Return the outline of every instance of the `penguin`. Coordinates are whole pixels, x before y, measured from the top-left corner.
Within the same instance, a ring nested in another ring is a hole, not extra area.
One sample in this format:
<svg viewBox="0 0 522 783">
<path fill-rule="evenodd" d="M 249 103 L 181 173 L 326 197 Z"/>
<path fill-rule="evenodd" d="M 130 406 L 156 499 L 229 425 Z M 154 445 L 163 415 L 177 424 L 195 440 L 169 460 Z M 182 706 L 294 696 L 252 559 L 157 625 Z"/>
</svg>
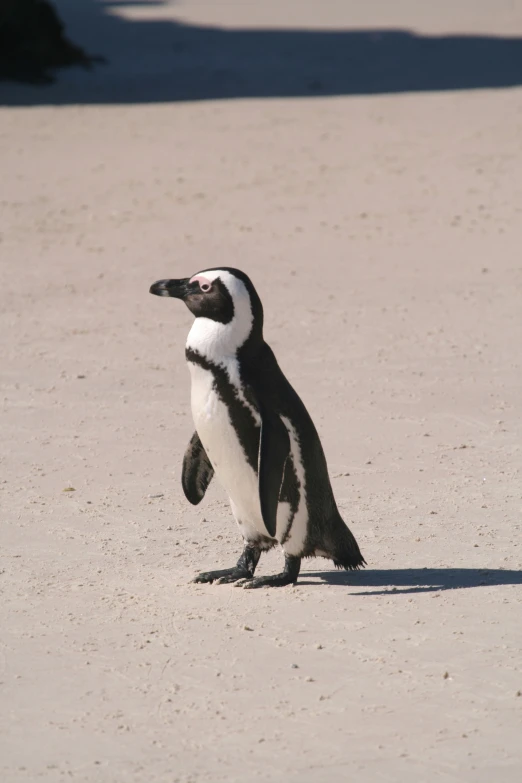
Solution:
<svg viewBox="0 0 522 783">
<path fill-rule="evenodd" d="M 214 475 L 228 494 L 231 510 L 245 544 L 236 566 L 230 568 L 199 573 L 193 581 L 197 583 L 235 583 L 247 589 L 290 585 L 297 582 L 302 559 L 315 556 L 331 559 L 336 567 L 356 571 L 366 564 L 355 538 L 338 511 L 328 474 L 327 464 L 318 433 L 302 401 L 281 370 L 273 352 L 263 337 L 263 306 L 250 278 L 238 269 L 223 267 L 204 270 L 189 278 L 159 280 L 150 287 L 150 294 L 181 299 L 195 317 L 186 342 L 185 354 L 191 377 L 191 406 L 195 429 L 184 456 L 182 470 L 182 487 L 187 500 L 195 506 L 201 502 Z M 280 574 L 256 577 L 255 572 L 261 553 L 279 544 L 284 553 L 284 568 Z"/>
</svg>

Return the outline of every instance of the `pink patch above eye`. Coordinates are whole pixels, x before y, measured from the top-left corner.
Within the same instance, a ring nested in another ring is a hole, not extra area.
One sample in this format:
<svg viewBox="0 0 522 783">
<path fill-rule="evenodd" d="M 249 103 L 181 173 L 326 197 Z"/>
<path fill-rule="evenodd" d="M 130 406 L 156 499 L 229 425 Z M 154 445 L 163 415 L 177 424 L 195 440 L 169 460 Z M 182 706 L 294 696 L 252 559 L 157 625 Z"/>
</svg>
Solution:
<svg viewBox="0 0 522 783">
<path fill-rule="evenodd" d="M 198 282 L 202 291 L 207 291 L 211 288 L 211 281 L 206 278 L 202 275 L 195 275 L 189 280 L 189 284 L 196 282 Z"/>
</svg>

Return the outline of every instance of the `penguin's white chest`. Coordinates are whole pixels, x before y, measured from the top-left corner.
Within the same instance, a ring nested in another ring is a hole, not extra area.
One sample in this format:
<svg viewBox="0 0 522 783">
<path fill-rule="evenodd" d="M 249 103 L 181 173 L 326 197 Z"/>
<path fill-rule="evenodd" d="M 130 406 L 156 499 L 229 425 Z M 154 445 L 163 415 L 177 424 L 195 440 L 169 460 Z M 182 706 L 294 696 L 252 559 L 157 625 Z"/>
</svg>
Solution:
<svg viewBox="0 0 522 783">
<path fill-rule="evenodd" d="M 199 436 L 215 471 L 216 476 L 229 496 L 233 512 L 239 524 L 247 532 L 268 535 L 262 519 L 260 506 L 257 475 L 249 463 L 236 431 L 232 423 L 227 405 L 221 398 L 215 386 L 213 373 L 189 361 L 191 377 L 191 406 L 194 423 Z M 227 368 L 229 377 L 234 378 L 236 367 Z M 238 387 L 237 394 L 241 395 Z"/>
</svg>

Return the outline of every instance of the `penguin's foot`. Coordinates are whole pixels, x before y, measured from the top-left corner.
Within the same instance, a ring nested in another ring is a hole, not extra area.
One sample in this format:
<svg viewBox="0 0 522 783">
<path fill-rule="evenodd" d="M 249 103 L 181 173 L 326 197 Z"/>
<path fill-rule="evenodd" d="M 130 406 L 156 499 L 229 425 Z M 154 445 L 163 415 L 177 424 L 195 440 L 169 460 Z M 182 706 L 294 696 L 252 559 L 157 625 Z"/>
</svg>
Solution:
<svg viewBox="0 0 522 783">
<path fill-rule="evenodd" d="M 246 543 L 243 551 L 236 565 L 232 568 L 200 573 L 192 581 L 195 583 L 215 583 L 220 584 L 233 583 L 242 580 L 252 580 L 261 553 L 261 549 L 257 546 L 250 543 Z"/>
<path fill-rule="evenodd" d="M 293 579 L 283 572 L 282 573 L 270 576 L 255 577 L 236 582 L 236 586 L 245 588 L 246 589 L 252 589 L 266 587 L 280 587 L 295 583 L 296 580 Z"/>
<path fill-rule="evenodd" d="M 251 579 L 253 577 L 246 571 L 235 566 L 234 568 L 205 572 L 198 574 L 192 581 L 195 583 L 214 583 L 221 584 L 237 582 L 239 580 Z"/>
<path fill-rule="evenodd" d="M 280 587 L 296 583 L 299 574 L 301 562 L 301 558 L 285 554 L 285 566 L 283 571 L 279 574 L 268 576 L 255 577 L 236 582 L 236 586 L 241 586 L 247 589 L 253 589 L 265 587 Z"/>
<path fill-rule="evenodd" d="M 223 584 L 236 583 L 240 581 L 244 582 L 253 578 L 251 574 L 245 574 L 245 572 L 237 569 L 233 569 L 231 574 L 223 576 L 216 580 L 216 584 Z"/>
</svg>

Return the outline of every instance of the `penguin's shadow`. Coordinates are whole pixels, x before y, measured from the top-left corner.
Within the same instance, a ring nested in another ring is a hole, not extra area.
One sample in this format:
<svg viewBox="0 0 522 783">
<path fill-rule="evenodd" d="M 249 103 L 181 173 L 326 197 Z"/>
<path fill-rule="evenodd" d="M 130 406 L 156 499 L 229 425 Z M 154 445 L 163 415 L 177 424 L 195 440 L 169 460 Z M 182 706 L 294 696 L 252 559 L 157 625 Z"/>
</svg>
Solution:
<svg viewBox="0 0 522 783">
<path fill-rule="evenodd" d="M 407 569 L 374 569 L 356 572 L 336 571 L 303 571 L 299 584 L 312 586 L 322 582 L 330 585 L 357 588 L 351 595 L 391 595 L 432 592 L 489 586 L 512 585 L 522 584 L 522 571 L 516 570 L 456 568 L 409 568 Z M 306 579 L 313 576 L 314 581 Z"/>
</svg>

